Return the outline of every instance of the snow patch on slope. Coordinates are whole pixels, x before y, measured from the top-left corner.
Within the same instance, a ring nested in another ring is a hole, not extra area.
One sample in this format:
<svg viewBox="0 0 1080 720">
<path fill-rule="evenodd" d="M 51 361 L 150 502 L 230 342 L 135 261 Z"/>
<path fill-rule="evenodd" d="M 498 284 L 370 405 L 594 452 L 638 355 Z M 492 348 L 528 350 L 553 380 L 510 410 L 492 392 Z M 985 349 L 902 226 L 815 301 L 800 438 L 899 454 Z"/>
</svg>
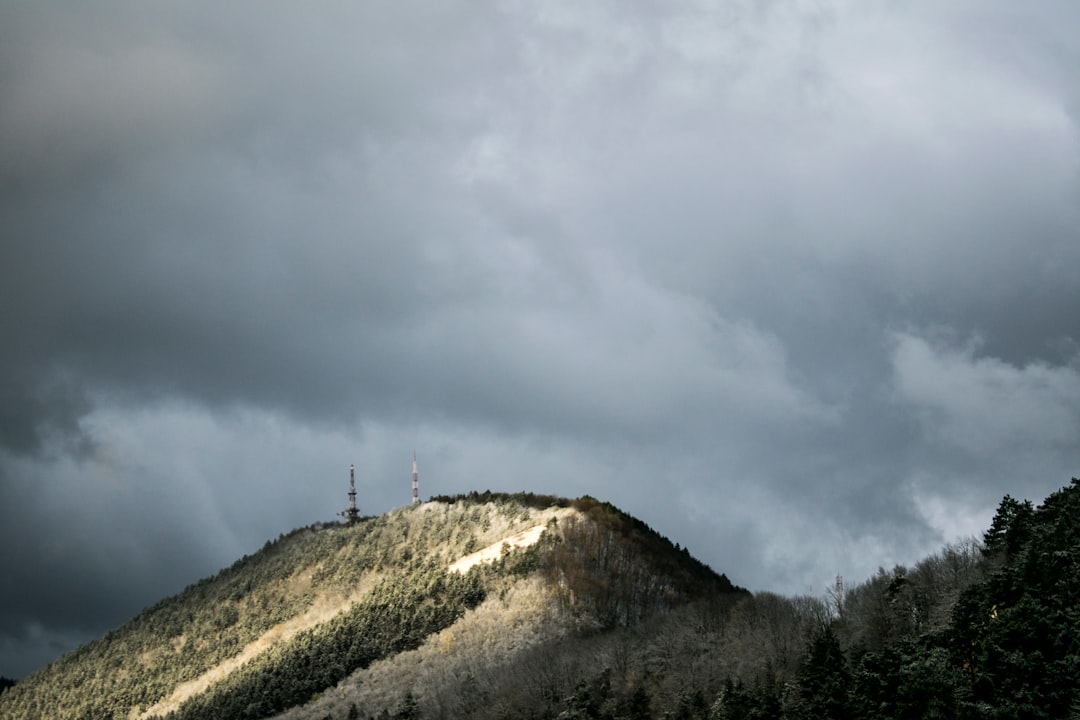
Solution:
<svg viewBox="0 0 1080 720">
<path fill-rule="evenodd" d="M 558 510 L 546 511 L 541 514 L 542 523 L 499 540 L 480 550 L 460 558 L 449 566 L 448 571 L 463 574 L 474 566 L 484 562 L 492 562 L 500 557 L 506 545 L 511 549 L 529 547 L 537 542 L 547 527 L 547 523 L 553 518 L 564 518 L 574 513 L 574 509 L 564 508 Z"/>
</svg>

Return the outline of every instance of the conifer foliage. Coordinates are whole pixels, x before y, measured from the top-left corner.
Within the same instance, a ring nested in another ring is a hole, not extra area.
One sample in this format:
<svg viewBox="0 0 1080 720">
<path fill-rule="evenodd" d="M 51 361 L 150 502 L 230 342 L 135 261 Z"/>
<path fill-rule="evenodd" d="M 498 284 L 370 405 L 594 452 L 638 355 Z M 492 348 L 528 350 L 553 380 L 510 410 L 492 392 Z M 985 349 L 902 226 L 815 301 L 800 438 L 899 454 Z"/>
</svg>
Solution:
<svg viewBox="0 0 1080 720">
<path fill-rule="evenodd" d="M 1080 480 L 1073 479 L 1071 485 L 1052 494 L 1039 506 L 1005 496 L 985 536 L 977 571 L 963 574 L 972 580 L 959 588 L 942 579 L 949 573 L 938 572 L 938 584 L 916 586 L 905 567 L 884 574 L 849 594 L 845 615 L 830 620 L 810 640 L 791 693 L 780 711 L 754 715 L 762 707 L 737 684 L 726 688 L 719 717 L 816 717 L 864 719 L 889 718 L 1076 718 L 1080 709 Z M 941 572 L 944 563 L 929 563 Z"/>
<path fill-rule="evenodd" d="M 640 522 L 597 500 L 477 493 L 440 499 L 347 526 L 319 526 L 293 531 L 218 574 L 148 609 L 124 626 L 0 692 L 0 718 L 130 718 L 154 706 L 170 719 L 273 717 L 291 720 L 566 718 L 714 720 L 1080 718 L 1080 481 L 1075 480 L 1039 505 L 1005 496 L 985 536 L 952 545 L 910 567 L 898 566 L 825 599 L 743 591 Z M 176 688 L 302 617 L 315 616 L 335 598 L 349 601 L 254 656 L 180 703 L 156 706 Z M 543 526 L 537 543 L 518 549 L 503 540 Z M 448 570 L 452 562 L 481 551 L 488 560 L 460 572 Z"/>
<path fill-rule="evenodd" d="M 173 720 L 264 718 L 307 703 L 361 668 L 415 649 L 493 594 L 502 597 L 522 579 L 550 576 L 571 623 L 592 628 L 631 624 L 650 614 L 731 584 L 643 524 L 594 499 L 567 500 L 527 494 L 503 495 L 487 492 L 440 499 L 346 525 L 316 525 L 284 535 L 226 569 L 143 611 L 122 627 L 60 659 L 0 693 L 0 718 L 91 718 L 167 717 Z M 454 561 L 538 526 L 543 532 L 539 543 L 518 549 L 504 543 L 493 559 L 459 573 L 448 568 Z M 384 709 L 402 717 L 418 717 L 421 701 L 408 690 L 396 705 Z M 609 582 L 616 567 L 626 571 L 631 582 Z M 348 714 L 369 717 L 353 704 Z M 180 693 L 185 684 L 199 689 Z"/>
</svg>

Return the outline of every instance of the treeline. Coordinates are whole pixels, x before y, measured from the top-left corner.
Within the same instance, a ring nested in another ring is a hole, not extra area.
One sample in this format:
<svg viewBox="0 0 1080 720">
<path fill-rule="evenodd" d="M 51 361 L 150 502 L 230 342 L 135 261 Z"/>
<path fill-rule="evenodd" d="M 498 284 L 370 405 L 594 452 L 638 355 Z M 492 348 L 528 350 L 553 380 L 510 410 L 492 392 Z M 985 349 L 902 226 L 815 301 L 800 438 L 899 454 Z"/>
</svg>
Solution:
<svg viewBox="0 0 1080 720">
<path fill-rule="evenodd" d="M 849 589 L 819 598 L 787 598 L 763 592 L 731 604 L 701 599 L 640 623 L 584 638 L 566 638 L 544 646 L 471 680 L 467 693 L 481 698 L 477 703 L 441 703 L 457 709 L 450 715 L 421 696 L 411 717 L 659 719 L 686 720 L 944 718 L 1080 718 L 1080 480 L 1071 483 L 1038 506 L 1006 496 L 983 540 L 957 543 L 909 568 L 898 566 Z"/>
<path fill-rule="evenodd" d="M 715 593 L 747 592 L 732 584 L 725 575 L 717 573 L 706 564 L 691 555 L 688 549 L 675 544 L 641 520 L 625 513 L 612 504 L 600 501 L 588 495 L 573 499 L 525 492 L 499 493 L 487 490 L 482 492 L 473 491 L 466 494 L 434 496 L 432 501 L 450 504 L 511 506 L 537 509 L 558 508 L 574 508 L 589 522 L 573 524 L 589 536 L 579 532 L 566 547 L 577 548 L 583 544 L 587 547 L 574 551 L 583 558 L 587 558 L 594 575 L 612 574 L 617 568 L 607 565 L 615 557 L 604 549 L 620 548 L 625 555 L 635 555 L 648 561 L 658 574 L 671 578 L 674 592 L 679 593 L 678 601 Z"/>
<path fill-rule="evenodd" d="M 430 497 L 430 502 L 435 502 L 451 505 L 459 503 L 469 505 L 484 505 L 491 504 L 520 506 L 540 510 L 551 508 L 562 508 L 571 507 L 580 500 L 575 500 L 557 496 L 527 492 L 508 493 L 496 492 L 486 490 L 481 492 L 475 491 L 452 495 L 438 495 Z"/>
<path fill-rule="evenodd" d="M 790 683 L 779 684 L 764 676 L 751 687 L 735 682 L 725 687 L 708 716 L 727 720 L 757 717 L 862 719 L 880 718 L 1065 718 L 1080 715 L 1080 480 L 1073 479 L 1071 485 L 1050 495 L 1040 507 L 1005 496 L 977 556 L 957 547 L 909 571 L 903 567 L 880 575 L 843 598 L 839 615 L 815 630 L 799 669 Z"/>
<path fill-rule="evenodd" d="M 817 598 L 749 595 L 641 522 L 591 498 L 568 500 L 523 494 L 473 493 L 400 510 L 350 526 L 334 525 L 298 529 L 139 615 L 131 622 L 0 693 L 0 718 L 120 718 L 137 714 L 281 622 L 333 597 L 356 599 L 323 622 L 278 643 L 172 713 L 171 718 L 259 718 L 293 707 L 289 717 L 340 720 L 359 718 L 557 718 L 713 720 L 835 718 L 1064 718 L 1080 716 L 1080 480 L 1075 480 L 1039 506 L 1005 497 L 985 537 L 953 545 L 913 566 L 882 570 L 861 584 Z M 549 529 L 533 547 L 511 550 L 463 575 L 445 572 L 449 562 L 546 520 Z M 333 688 L 356 670 L 371 667 L 381 685 L 353 698 Z M 549 508 L 575 508 L 557 521 Z M 309 703 L 323 692 L 334 702 Z"/>
<path fill-rule="evenodd" d="M 435 563 L 445 575 L 445 562 L 465 554 L 466 545 L 484 538 L 485 529 L 525 523 L 526 507 L 486 508 L 429 504 L 402 509 L 354 524 L 319 524 L 285 533 L 229 567 L 142 611 L 125 625 L 43 667 L 0 695 L 0 717 L 67 719 L 125 717 L 133 710 L 140 712 L 168 697 L 179 684 L 195 679 L 236 654 L 280 624 L 305 613 L 317 598 L 344 598 L 368 577 Z M 458 602 L 451 593 L 446 603 Z"/>
<path fill-rule="evenodd" d="M 663 538 L 641 527 L 625 515 L 597 505 L 587 508 L 584 518 L 571 518 L 563 523 L 558 539 L 544 556 L 540 565 L 562 608 L 582 621 L 579 625 L 586 629 L 601 630 L 634 625 L 650 616 L 667 611 L 696 599 L 711 597 L 723 598 L 731 603 L 745 591 L 732 585 L 725 576 L 717 574 L 682 551 L 678 551 Z"/>
<path fill-rule="evenodd" d="M 294 717 L 326 718 L 523 719 L 684 720 L 943 718 L 1079 718 L 1080 712 L 1080 481 L 1073 482 L 1038 505 L 1005 497 L 984 538 L 961 541 L 909 567 L 884 569 L 860 584 L 818 597 L 784 597 L 769 593 L 704 597 L 625 624 L 609 598 L 631 590 L 590 586 L 602 573 L 576 586 L 577 605 L 564 605 L 563 612 L 613 618 L 601 631 L 559 637 L 503 661 L 464 664 L 453 688 L 402 684 L 396 701 Z M 582 563 L 622 573 L 627 558 L 606 550 L 602 525 L 586 526 L 566 549 L 581 548 Z M 567 538 L 579 532 L 564 526 Z"/>
<path fill-rule="evenodd" d="M 800 674 L 807 663 L 809 645 L 821 630 L 837 622 L 834 606 L 824 598 L 785 597 L 770 593 L 736 593 L 702 598 L 643 618 L 638 622 L 594 632 L 564 636 L 536 647 L 506 662 L 469 667 L 453 693 L 440 688 L 438 698 L 419 686 L 401 688 L 401 699 L 409 692 L 417 703 L 412 717 L 448 719 L 563 718 L 624 718 L 803 717 L 790 714 L 799 698 Z M 362 705 L 360 718 L 394 717 L 401 700 L 383 707 Z M 723 715 L 728 711 L 735 712 L 741 706 L 751 714 Z M 328 715 L 315 713 L 305 717 L 320 720 Z M 865 621 L 852 615 L 851 626 Z M 329 715 L 336 720 L 347 717 L 341 713 Z"/>
<path fill-rule="evenodd" d="M 323 606 L 348 605 L 358 588 L 374 581 L 372 593 L 328 625 L 312 628 L 258 656 L 217 690 L 198 701 L 214 706 L 193 703 L 178 716 L 252 717 L 310 699 L 311 695 L 372 660 L 418 645 L 428 634 L 449 625 L 493 587 L 504 592 L 507 583 L 537 571 L 541 564 L 536 547 L 507 554 L 499 563 L 464 578 L 446 573 L 446 565 L 472 551 L 535 524 L 536 501 L 502 498 L 490 504 L 430 502 L 352 524 L 319 524 L 282 535 L 227 568 L 150 607 L 124 625 L 43 668 L 0 694 L 0 717 L 57 719 L 129 717 L 163 701 L 181 684 L 198 678 L 282 624 L 306 613 L 318 599 Z M 234 698 L 263 697 L 240 708 Z M 311 672 L 294 672 L 299 667 L 311 667 Z M 476 576 L 488 578 L 477 588 Z M 271 687 L 274 693 L 253 689 Z M 354 639 L 340 646 L 342 637 Z"/>
</svg>

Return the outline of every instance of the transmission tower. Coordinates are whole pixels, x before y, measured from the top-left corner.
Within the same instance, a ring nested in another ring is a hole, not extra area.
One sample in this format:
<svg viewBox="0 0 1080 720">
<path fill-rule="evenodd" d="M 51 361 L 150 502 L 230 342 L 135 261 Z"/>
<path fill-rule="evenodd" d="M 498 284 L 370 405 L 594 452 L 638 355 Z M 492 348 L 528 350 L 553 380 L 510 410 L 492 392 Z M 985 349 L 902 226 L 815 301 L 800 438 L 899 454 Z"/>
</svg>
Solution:
<svg viewBox="0 0 1080 720">
<path fill-rule="evenodd" d="M 418 481 L 418 470 L 415 450 L 414 455 L 412 469 L 412 504 L 419 504 Z"/>
<path fill-rule="evenodd" d="M 349 501 L 348 507 L 337 515 L 345 517 L 348 523 L 352 524 L 359 520 L 359 512 L 356 503 L 355 472 L 354 465 L 350 463 L 350 489 L 348 493 Z"/>
</svg>

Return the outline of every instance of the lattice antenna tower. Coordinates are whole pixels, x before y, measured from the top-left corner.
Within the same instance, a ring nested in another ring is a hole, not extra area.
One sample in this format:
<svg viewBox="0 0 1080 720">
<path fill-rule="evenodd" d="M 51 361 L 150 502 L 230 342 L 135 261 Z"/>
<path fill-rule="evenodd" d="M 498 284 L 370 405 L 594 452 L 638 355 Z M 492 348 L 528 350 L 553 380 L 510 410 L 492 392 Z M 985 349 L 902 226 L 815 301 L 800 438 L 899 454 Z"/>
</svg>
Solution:
<svg viewBox="0 0 1080 720">
<path fill-rule="evenodd" d="M 359 511 L 356 505 L 355 470 L 353 464 L 350 464 L 350 489 L 348 493 L 349 503 L 347 509 L 337 514 L 346 518 L 347 522 L 351 524 L 359 521 Z"/>
</svg>

